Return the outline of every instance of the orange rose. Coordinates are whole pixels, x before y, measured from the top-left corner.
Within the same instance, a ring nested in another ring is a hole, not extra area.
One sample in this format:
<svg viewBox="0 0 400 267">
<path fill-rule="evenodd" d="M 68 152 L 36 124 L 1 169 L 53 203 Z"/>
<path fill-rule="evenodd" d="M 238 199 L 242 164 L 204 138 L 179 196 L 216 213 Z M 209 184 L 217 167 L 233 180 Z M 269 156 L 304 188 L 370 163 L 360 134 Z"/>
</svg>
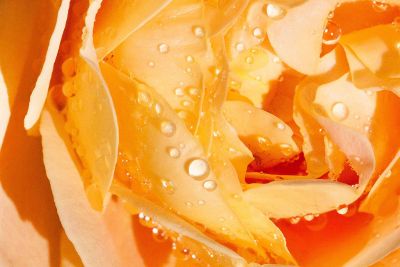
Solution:
<svg viewBox="0 0 400 267">
<path fill-rule="evenodd" d="M 0 4 L 3 25 L 0 29 L 0 139 L 1 149 L 0 234 L 0 266 L 193 266 L 257 266 L 262 263 L 280 266 L 396 266 L 400 256 L 399 160 L 400 154 L 400 0 L 379 1 L 301 0 L 252 1 L 184 0 L 125 1 L 111 0 L 6 1 Z"/>
</svg>

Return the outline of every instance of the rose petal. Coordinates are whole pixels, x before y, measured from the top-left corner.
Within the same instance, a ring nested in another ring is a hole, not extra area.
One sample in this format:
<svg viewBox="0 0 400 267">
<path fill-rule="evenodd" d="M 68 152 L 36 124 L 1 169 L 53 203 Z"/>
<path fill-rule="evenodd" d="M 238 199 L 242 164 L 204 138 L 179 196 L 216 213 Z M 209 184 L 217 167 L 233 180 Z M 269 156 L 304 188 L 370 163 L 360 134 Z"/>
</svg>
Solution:
<svg viewBox="0 0 400 267">
<path fill-rule="evenodd" d="M 85 187 L 89 198 L 94 208 L 98 209 L 102 209 L 103 203 L 107 198 L 107 194 L 112 180 L 117 158 L 118 140 L 118 127 L 116 123 L 116 116 L 111 97 L 108 91 L 107 86 L 101 75 L 92 41 L 92 34 L 94 21 L 97 10 L 100 6 L 101 1 L 93 1 L 90 6 L 85 20 L 86 28 L 82 46 L 80 50 L 80 57 L 77 61 L 77 74 L 63 86 L 68 86 L 72 87 L 73 95 L 67 98 L 67 103 L 65 109 L 66 121 L 68 130 L 79 157 L 82 169 L 86 170 L 90 175 L 84 176 L 85 182 Z"/>
<path fill-rule="evenodd" d="M 35 87 L 32 92 L 29 107 L 26 116 L 24 120 L 24 125 L 26 129 L 31 129 L 38 120 L 39 120 L 41 112 L 45 103 L 50 82 L 53 70 L 53 66 L 55 62 L 58 52 L 60 46 L 61 40 L 66 23 L 68 15 L 70 4 L 70 0 L 62 0 L 58 11 L 57 18 L 54 28 L 53 32 L 50 39 L 45 58 L 40 75 L 38 76 Z"/>
<path fill-rule="evenodd" d="M 158 14 L 163 9 L 173 1 L 171 0 L 166 0 L 146 1 L 146 0 L 127 2 L 123 2 L 116 0 L 109 0 L 103 2 L 102 6 L 97 16 L 94 31 L 94 42 L 98 56 L 101 59 L 109 53 L 132 34 Z"/>
<path fill-rule="evenodd" d="M 288 126 L 278 118 L 266 112 L 246 103 L 237 101 L 227 101 L 223 108 L 224 114 L 230 124 L 234 127 L 241 138 L 252 151 L 256 158 L 260 159 L 260 164 L 265 167 L 269 167 L 274 165 L 283 160 L 287 160 L 296 155 L 299 151 L 297 146 L 292 137 L 293 133 L 289 126 Z"/>
<path fill-rule="evenodd" d="M 10 116 L 10 111 L 9 100 L 8 96 L 7 87 L 5 83 L 4 78 L 0 68 L 0 149 L 1 149 L 3 142 L 4 137 L 6 132 Z"/>
<path fill-rule="evenodd" d="M 294 69 L 302 73 L 309 74 L 313 74 L 317 71 L 319 59 L 321 51 L 321 44 L 327 16 L 336 6 L 339 0 L 328 0 L 324 1 L 314 0 L 309 0 L 295 7 L 288 9 L 286 15 L 281 19 L 274 21 L 268 28 L 268 36 L 272 46 L 279 57 L 287 64 Z M 307 19 L 304 19 L 304 14 L 307 14 Z"/>
</svg>

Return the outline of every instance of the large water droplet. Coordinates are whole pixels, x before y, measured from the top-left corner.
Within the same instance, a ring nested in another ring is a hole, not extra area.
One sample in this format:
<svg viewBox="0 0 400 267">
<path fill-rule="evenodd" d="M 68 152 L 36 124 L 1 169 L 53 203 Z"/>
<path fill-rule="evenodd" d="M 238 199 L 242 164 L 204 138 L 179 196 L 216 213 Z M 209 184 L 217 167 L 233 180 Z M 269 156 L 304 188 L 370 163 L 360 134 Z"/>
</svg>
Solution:
<svg viewBox="0 0 400 267">
<path fill-rule="evenodd" d="M 193 32 L 196 37 L 201 38 L 205 36 L 205 31 L 203 27 L 199 26 L 194 26 L 193 28 Z"/>
<path fill-rule="evenodd" d="M 272 19 L 280 19 L 284 17 L 286 13 L 286 10 L 283 8 L 275 4 L 267 4 L 265 7 L 265 12 L 268 17 Z"/>
<path fill-rule="evenodd" d="M 158 45 L 158 51 L 161 53 L 168 53 L 169 51 L 169 46 L 167 44 L 163 43 L 162 43 Z"/>
<path fill-rule="evenodd" d="M 215 180 L 206 180 L 205 182 L 204 180 L 203 187 L 203 188 L 207 190 L 208 191 L 213 191 L 217 188 L 217 184 Z"/>
<path fill-rule="evenodd" d="M 161 182 L 161 184 L 163 188 L 167 193 L 171 194 L 175 192 L 175 187 L 174 183 L 170 180 L 166 179 L 162 179 Z"/>
<path fill-rule="evenodd" d="M 337 102 L 333 104 L 331 110 L 333 116 L 338 120 L 343 120 L 347 118 L 348 114 L 348 109 L 346 105 L 344 103 L 340 102 Z"/>
<path fill-rule="evenodd" d="M 209 171 L 209 166 L 207 161 L 203 159 L 199 158 L 196 158 L 189 161 L 186 166 L 188 174 L 195 179 L 200 180 L 204 179 L 208 174 L 210 170 Z"/>
<path fill-rule="evenodd" d="M 322 39 L 323 44 L 328 45 L 333 45 L 337 44 L 342 34 L 342 31 L 340 26 L 334 22 L 330 20 L 328 20 L 327 24 L 323 33 L 323 41 Z"/>
<path fill-rule="evenodd" d="M 175 124 L 169 121 L 163 121 L 161 124 L 161 131 L 164 135 L 169 137 L 174 135 L 176 128 Z"/>
</svg>

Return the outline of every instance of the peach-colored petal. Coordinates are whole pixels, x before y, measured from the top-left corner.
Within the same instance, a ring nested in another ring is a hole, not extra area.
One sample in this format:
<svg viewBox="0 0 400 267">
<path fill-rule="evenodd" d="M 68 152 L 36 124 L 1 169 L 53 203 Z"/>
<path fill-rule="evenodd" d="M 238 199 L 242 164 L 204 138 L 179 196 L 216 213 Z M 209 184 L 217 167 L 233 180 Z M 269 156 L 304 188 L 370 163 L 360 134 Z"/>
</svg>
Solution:
<svg viewBox="0 0 400 267">
<path fill-rule="evenodd" d="M 102 209 L 103 201 L 107 199 L 108 189 L 111 184 L 117 158 L 118 138 L 118 127 L 116 123 L 116 116 L 111 97 L 108 91 L 107 86 L 102 77 L 100 71 L 97 61 L 96 53 L 93 44 L 93 26 L 96 13 L 102 1 L 93 1 L 90 6 L 85 20 L 86 26 L 80 51 L 80 57 L 77 61 L 77 75 L 70 80 L 66 82 L 65 87 L 73 87 L 68 90 L 74 92 L 67 98 L 67 102 L 64 113 L 65 112 L 68 130 L 79 157 L 81 166 L 89 175 L 84 176 L 86 191 L 93 206 L 97 209 Z"/>
<path fill-rule="evenodd" d="M 32 92 L 31 98 L 28 110 L 26 116 L 24 120 L 24 125 L 26 129 L 31 129 L 38 120 L 39 120 L 41 112 L 45 103 L 52 73 L 53 68 L 60 45 L 61 40 L 66 23 L 68 15 L 70 4 L 70 0 L 62 0 L 58 11 L 57 18 L 54 28 L 53 32 L 50 39 L 45 58 L 40 75 L 38 76 L 35 87 Z"/>
<path fill-rule="evenodd" d="M 225 103 L 223 108 L 224 114 L 228 121 L 236 130 L 238 134 L 243 141 L 250 149 L 258 160 L 260 165 L 264 166 L 265 168 L 273 166 L 279 162 L 287 160 L 296 155 L 299 151 L 297 146 L 292 137 L 293 133 L 289 126 L 273 115 L 266 112 L 246 103 L 237 101 L 229 101 Z"/>
<path fill-rule="evenodd" d="M 94 42 L 98 56 L 101 59 L 109 53 L 131 35 L 155 16 L 163 9 L 173 1 L 169 0 L 164 0 L 148 1 L 144 0 L 127 2 L 123 2 L 116 0 L 107 0 L 102 3 L 102 6 L 96 19 L 94 34 Z"/>
<path fill-rule="evenodd" d="M 275 21 L 268 27 L 268 36 L 272 46 L 279 57 L 287 64 L 294 69 L 302 73 L 309 74 L 314 74 L 317 70 L 321 49 L 323 32 L 328 14 L 337 6 L 338 0 L 328 0 L 324 1 L 316 0 L 310 0 L 287 10 L 287 14 L 282 18 Z M 307 19 L 303 16 L 307 13 Z"/>
</svg>

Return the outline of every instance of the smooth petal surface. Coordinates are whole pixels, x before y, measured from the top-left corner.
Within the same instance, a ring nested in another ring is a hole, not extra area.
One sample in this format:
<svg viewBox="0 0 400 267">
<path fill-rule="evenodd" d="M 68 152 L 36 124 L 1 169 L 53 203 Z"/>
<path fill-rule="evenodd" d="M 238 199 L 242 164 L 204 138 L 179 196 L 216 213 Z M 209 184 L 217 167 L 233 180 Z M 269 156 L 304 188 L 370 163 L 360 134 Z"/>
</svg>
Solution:
<svg viewBox="0 0 400 267">
<path fill-rule="evenodd" d="M 34 125 L 39 119 L 40 115 L 45 103 L 54 65 L 59 48 L 64 29 L 66 25 L 70 4 L 70 0 L 62 0 L 57 14 L 57 19 L 54 28 L 54 30 L 51 36 L 45 58 L 40 75 L 37 79 L 35 87 L 32 92 L 30 103 L 26 116 L 24 120 L 24 125 L 26 129 L 31 129 Z"/>
</svg>

